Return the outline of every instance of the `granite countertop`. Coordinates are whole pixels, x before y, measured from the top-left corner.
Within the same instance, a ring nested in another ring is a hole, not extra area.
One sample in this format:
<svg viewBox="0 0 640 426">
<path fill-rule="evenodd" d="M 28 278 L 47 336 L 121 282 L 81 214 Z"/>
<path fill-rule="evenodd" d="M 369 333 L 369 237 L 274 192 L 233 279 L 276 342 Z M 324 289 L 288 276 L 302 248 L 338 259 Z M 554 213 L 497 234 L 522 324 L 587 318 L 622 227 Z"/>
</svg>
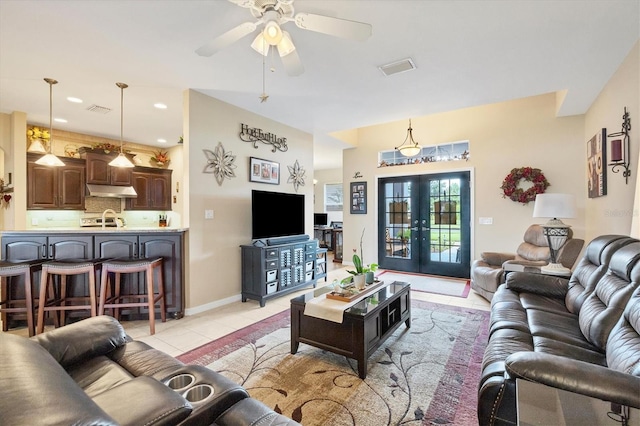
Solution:
<svg viewBox="0 0 640 426">
<path fill-rule="evenodd" d="M 187 231 L 189 228 L 153 227 L 125 227 L 120 228 L 108 227 L 104 229 L 100 227 L 70 227 L 66 228 L 62 227 L 50 228 L 34 228 L 23 230 L 5 230 L 0 233 L 3 234 L 16 233 L 29 234 L 49 234 L 62 233 L 66 234 L 73 233 L 85 234 L 106 233 L 132 234 L 149 233 L 160 233 L 183 232 Z"/>
</svg>

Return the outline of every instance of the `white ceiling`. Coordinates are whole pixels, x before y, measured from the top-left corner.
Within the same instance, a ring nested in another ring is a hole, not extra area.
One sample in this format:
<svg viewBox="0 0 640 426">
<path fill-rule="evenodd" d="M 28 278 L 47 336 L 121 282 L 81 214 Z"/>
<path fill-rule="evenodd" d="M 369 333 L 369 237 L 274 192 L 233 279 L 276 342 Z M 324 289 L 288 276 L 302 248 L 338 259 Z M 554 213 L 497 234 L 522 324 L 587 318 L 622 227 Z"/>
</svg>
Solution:
<svg viewBox="0 0 640 426">
<path fill-rule="evenodd" d="M 327 133 L 467 107 L 563 90 L 568 92 L 558 115 L 583 114 L 640 37 L 640 0 L 412 0 L 333 0 L 329 1 L 295 0 L 294 10 L 371 23 L 374 34 L 364 43 L 303 30 L 288 22 L 283 28 L 290 33 L 306 71 L 300 77 L 287 77 L 277 56 L 267 60 L 266 82 L 267 102 L 261 104 L 262 80 L 262 57 L 248 46 L 254 37 L 249 35 L 230 47 L 208 58 L 194 54 L 197 48 L 240 23 L 254 20 L 249 11 L 225 0 L 199 1 L 50 0 L 46 1 L 0 0 L 0 112 L 26 111 L 29 123 L 49 126 L 49 89 L 43 77 L 55 78 L 53 105 L 54 116 L 68 119 L 66 124 L 54 124 L 54 128 L 120 139 L 120 91 L 114 84 L 121 81 L 130 85 L 124 92 L 124 140 L 158 146 L 156 139 L 167 138 L 166 146 L 174 146 L 182 132 L 182 93 L 188 87 L 316 136 L 315 169 L 341 166 L 341 157 L 335 150 L 344 147 Z M 411 57 L 418 69 L 386 78 L 377 66 Z M 114 109 L 106 116 L 85 110 L 93 104 Z M 83 105 L 66 102 L 67 95 L 84 99 Z M 169 105 L 163 112 L 151 106 L 158 101 Z"/>
</svg>

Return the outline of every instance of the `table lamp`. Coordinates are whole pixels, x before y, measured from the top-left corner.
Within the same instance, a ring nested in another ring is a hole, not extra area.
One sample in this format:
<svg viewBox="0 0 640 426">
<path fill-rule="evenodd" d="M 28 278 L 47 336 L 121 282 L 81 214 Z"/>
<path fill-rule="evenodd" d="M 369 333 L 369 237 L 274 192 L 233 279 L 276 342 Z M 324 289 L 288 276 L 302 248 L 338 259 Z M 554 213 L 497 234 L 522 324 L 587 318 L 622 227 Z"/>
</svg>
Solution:
<svg viewBox="0 0 640 426">
<path fill-rule="evenodd" d="M 543 229 L 543 233 L 546 237 L 549 245 L 551 262 L 547 265 L 541 268 L 542 273 L 557 275 L 570 275 L 570 269 L 565 267 L 557 261 L 559 251 L 563 246 L 568 238 L 570 225 L 564 224 L 560 218 L 576 218 L 576 203 L 575 196 L 570 194 L 553 194 L 540 194 L 536 195 L 534 207 L 533 217 L 550 218 L 548 222 L 541 225 Z"/>
</svg>

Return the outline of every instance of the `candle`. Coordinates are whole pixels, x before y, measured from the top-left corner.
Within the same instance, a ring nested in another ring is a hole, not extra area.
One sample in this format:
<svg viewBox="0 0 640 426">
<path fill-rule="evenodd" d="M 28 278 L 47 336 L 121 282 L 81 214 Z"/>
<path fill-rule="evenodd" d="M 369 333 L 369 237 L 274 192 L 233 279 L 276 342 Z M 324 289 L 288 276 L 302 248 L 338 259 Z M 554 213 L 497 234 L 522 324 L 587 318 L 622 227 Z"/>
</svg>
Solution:
<svg viewBox="0 0 640 426">
<path fill-rule="evenodd" d="M 611 141 L 611 152 L 612 150 L 611 161 L 614 162 L 618 162 L 622 161 L 622 141 L 619 139 Z"/>
</svg>

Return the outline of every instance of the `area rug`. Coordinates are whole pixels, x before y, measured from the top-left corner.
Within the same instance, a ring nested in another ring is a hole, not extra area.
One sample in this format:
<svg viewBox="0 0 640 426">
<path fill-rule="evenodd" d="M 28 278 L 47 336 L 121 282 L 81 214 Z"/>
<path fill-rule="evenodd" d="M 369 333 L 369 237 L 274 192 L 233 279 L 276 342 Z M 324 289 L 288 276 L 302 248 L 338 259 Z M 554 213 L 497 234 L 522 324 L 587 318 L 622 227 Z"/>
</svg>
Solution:
<svg viewBox="0 0 640 426">
<path fill-rule="evenodd" d="M 263 402 L 275 410 L 307 426 L 324 425 L 413 425 L 436 424 L 477 425 L 476 404 L 482 358 L 488 335 L 489 312 L 413 300 L 410 329 L 402 324 L 368 360 L 368 372 L 365 381 L 358 378 L 356 361 L 301 343 L 296 355 L 290 354 L 290 313 L 286 311 L 179 356 L 181 361 L 205 366 L 226 376 L 245 387 L 251 396 Z"/>
<path fill-rule="evenodd" d="M 386 281 L 403 281 L 411 284 L 411 290 L 444 295 L 466 298 L 470 291 L 470 281 L 467 279 L 452 278 L 421 274 L 415 274 L 403 272 L 387 270 L 383 270 L 376 275 L 379 279 Z"/>
</svg>

